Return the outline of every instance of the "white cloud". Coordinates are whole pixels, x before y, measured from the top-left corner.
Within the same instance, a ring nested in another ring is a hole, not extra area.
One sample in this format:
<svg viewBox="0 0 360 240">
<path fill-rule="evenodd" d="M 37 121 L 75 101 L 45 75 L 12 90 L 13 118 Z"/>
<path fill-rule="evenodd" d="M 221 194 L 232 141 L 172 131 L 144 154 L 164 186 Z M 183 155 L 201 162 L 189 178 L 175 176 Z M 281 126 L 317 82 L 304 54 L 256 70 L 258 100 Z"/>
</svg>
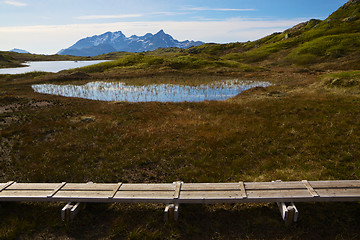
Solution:
<svg viewBox="0 0 360 240">
<path fill-rule="evenodd" d="M 141 17 L 144 15 L 138 14 L 125 14 L 123 15 L 88 15 L 75 17 L 76 19 L 87 20 L 91 20 L 108 19 L 113 19 L 128 18 L 132 18 Z"/>
<path fill-rule="evenodd" d="M 195 11 L 256 11 L 256 9 L 240 9 L 224 8 L 216 8 L 200 7 L 188 7 L 184 8 L 184 10 Z"/>
<path fill-rule="evenodd" d="M 23 7 L 28 5 L 25 3 L 12 0 L 6 0 L 8 1 L 4 1 L 4 3 L 10 5 L 18 7 Z"/>
<path fill-rule="evenodd" d="M 200 40 L 206 42 L 216 42 L 220 43 L 239 42 L 258 39 L 274 32 L 282 31 L 299 23 L 301 19 L 276 20 L 248 19 L 235 18 L 223 21 L 186 21 L 182 22 L 170 21 L 142 22 L 124 22 L 93 24 L 82 24 L 54 25 L 48 26 L 44 25 L 34 26 L 4 27 L 0 27 L 0 34 L 1 38 L 0 49 L 7 50 L 14 48 L 20 48 L 31 52 L 48 54 L 55 53 L 61 49 L 66 48 L 72 45 L 81 38 L 101 34 L 108 31 L 117 31 L 121 30 L 125 35 L 129 36 L 134 34 L 139 35 L 143 35 L 149 32 L 155 33 L 162 29 L 176 39 L 181 40 Z"/>
<path fill-rule="evenodd" d="M 169 16 L 184 15 L 189 13 L 186 12 L 154 12 L 150 13 L 147 14 L 151 15 L 164 15 Z"/>
</svg>

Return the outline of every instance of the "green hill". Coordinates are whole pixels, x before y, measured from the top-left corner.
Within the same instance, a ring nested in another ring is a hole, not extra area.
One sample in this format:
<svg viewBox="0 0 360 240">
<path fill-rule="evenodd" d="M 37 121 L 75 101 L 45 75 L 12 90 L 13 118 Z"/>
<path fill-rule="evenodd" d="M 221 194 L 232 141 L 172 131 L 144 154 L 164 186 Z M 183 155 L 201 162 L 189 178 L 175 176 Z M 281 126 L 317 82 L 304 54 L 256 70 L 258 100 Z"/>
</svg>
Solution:
<svg viewBox="0 0 360 240">
<path fill-rule="evenodd" d="M 192 48 L 188 51 L 193 54 L 206 54 L 220 57 L 221 59 L 237 61 L 243 63 L 259 63 L 267 65 L 284 65 L 295 64 L 299 65 L 320 64 L 333 67 L 345 69 L 360 67 L 359 55 L 360 51 L 360 0 L 351 0 L 336 11 L 323 21 L 313 19 L 295 26 L 281 33 L 275 33 L 253 42 L 241 43 L 235 43 L 223 45 L 219 44 L 209 44 L 198 47 Z"/>
<path fill-rule="evenodd" d="M 0 68 L 12 67 L 16 67 L 20 66 L 20 62 L 15 60 L 14 58 L 5 52 L 0 52 Z"/>
</svg>

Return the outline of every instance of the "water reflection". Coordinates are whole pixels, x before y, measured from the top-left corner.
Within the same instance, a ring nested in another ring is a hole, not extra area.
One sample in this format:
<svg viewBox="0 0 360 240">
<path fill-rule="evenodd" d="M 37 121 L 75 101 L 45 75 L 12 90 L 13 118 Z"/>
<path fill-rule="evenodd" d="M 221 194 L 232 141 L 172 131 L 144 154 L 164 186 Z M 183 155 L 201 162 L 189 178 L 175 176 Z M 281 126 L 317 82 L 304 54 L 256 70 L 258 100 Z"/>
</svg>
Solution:
<svg viewBox="0 0 360 240">
<path fill-rule="evenodd" d="M 142 86 L 127 85 L 121 82 L 91 82 L 84 85 L 59 85 L 47 84 L 33 85 L 32 87 L 35 92 L 47 94 L 58 95 L 68 97 L 76 97 L 94 100 L 109 101 L 145 102 L 157 101 L 160 102 L 181 102 L 185 101 L 192 102 L 198 102 L 206 100 L 224 100 L 234 96 L 245 90 L 258 86 L 266 87 L 271 84 L 267 82 L 246 82 L 238 80 L 226 80 L 228 81 L 216 82 L 207 85 L 191 86 L 168 84 L 157 84 Z"/>
</svg>

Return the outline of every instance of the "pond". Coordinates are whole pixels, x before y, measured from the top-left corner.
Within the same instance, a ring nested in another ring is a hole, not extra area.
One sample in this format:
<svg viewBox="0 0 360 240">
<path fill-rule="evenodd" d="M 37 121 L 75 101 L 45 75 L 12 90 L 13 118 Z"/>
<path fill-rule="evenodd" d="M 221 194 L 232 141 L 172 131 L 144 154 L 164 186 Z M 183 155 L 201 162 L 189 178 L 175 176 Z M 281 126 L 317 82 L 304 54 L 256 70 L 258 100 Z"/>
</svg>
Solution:
<svg viewBox="0 0 360 240">
<path fill-rule="evenodd" d="M 207 100 L 225 100 L 234 96 L 248 89 L 261 86 L 262 87 L 266 87 L 272 84 L 267 82 L 245 81 L 235 79 L 233 80 L 228 80 L 193 86 L 170 84 L 155 84 L 138 86 L 136 85 L 129 85 L 122 82 L 105 82 L 101 81 L 95 82 L 90 82 L 84 85 L 60 85 L 46 84 L 32 85 L 33 90 L 38 93 L 57 95 L 61 96 L 82 98 L 91 100 L 110 101 L 143 102 L 182 102 L 186 101 L 191 102 L 199 102 Z"/>
<path fill-rule="evenodd" d="M 30 62 L 26 62 L 24 67 L 12 68 L 6 68 L 0 69 L 0 74 L 21 74 L 35 71 L 39 71 L 56 73 L 63 70 L 71 69 L 95 64 L 103 62 L 109 60 L 94 60 L 90 61 L 44 61 Z"/>
</svg>

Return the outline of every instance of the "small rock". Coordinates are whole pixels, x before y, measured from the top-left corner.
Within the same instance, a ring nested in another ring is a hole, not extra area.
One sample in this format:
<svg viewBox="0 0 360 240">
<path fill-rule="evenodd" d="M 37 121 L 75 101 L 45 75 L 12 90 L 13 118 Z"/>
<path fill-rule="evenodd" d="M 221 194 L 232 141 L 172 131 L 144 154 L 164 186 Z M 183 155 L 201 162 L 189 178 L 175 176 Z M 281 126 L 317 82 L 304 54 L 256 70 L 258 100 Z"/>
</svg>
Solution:
<svg viewBox="0 0 360 240">
<path fill-rule="evenodd" d="M 358 17 L 354 16 L 350 16 L 352 17 L 348 17 L 342 20 L 344 22 L 349 22 L 354 21 L 358 19 Z"/>
<path fill-rule="evenodd" d="M 96 117 L 94 116 L 81 116 L 80 119 L 82 122 L 92 122 L 96 120 Z"/>
<path fill-rule="evenodd" d="M 277 97 L 282 97 L 286 96 L 286 94 L 282 92 L 278 91 L 272 91 L 268 93 L 268 96 Z"/>
</svg>

